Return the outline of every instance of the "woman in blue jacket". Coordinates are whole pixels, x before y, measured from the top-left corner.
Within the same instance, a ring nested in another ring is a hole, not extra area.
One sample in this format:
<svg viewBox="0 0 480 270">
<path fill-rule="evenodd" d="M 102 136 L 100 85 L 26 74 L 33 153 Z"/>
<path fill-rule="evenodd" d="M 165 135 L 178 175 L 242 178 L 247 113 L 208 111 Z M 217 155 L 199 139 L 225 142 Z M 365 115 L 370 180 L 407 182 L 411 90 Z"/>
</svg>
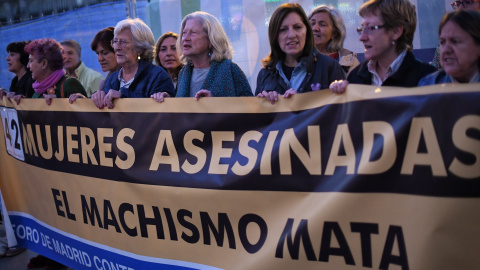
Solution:
<svg viewBox="0 0 480 270">
<path fill-rule="evenodd" d="M 112 73 L 105 82 L 103 91 L 98 91 L 92 95 L 92 100 L 98 108 L 102 108 L 106 106 L 111 110 L 114 106 L 113 101 L 118 98 L 147 98 L 158 92 L 166 92 L 172 95 L 175 93 L 173 82 L 167 72 L 162 68 L 152 64 L 155 41 L 152 31 L 144 22 L 138 19 L 128 19 L 120 21 L 116 26 L 114 32 L 114 38 L 111 43 L 115 51 L 117 62 L 121 67 L 118 71 Z"/>
<path fill-rule="evenodd" d="M 340 65 L 335 60 L 328 56 L 319 53 L 314 46 L 313 32 L 307 17 L 302 7 L 295 3 L 288 3 L 280 6 L 275 10 L 271 17 L 268 30 L 271 52 L 269 56 L 262 60 L 263 66 L 257 77 L 257 86 L 255 95 L 262 98 L 265 98 L 273 104 L 278 99 L 278 95 L 282 94 L 285 99 L 294 94 L 308 92 L 314 90 L 327 89 L 332 81 L 344 79 L 344 73 Z"/>
</svg>

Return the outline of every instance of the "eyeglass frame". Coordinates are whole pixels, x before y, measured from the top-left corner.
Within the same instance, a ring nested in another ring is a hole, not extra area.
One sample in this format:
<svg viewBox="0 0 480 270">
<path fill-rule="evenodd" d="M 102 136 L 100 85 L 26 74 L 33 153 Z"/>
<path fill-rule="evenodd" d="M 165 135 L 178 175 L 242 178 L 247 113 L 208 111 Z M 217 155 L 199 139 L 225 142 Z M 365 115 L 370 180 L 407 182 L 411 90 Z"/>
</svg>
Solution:
<svg viewBox="0 0 480 270">
<path fill-rule="evenodd" d="M 386 28 L 386 25 L 384 24 L 380 25 L 370 26 L 366 26 L 362 27 L 362 26 L 356 28 L 357 33 L 360 35 L 363 33 L 367 34 L 368 35 L 372 33 L 376 30 L 384 28 Z"/>
<path fill-rule="evenodd" d="M 114 47 L 115 49 L 115 45 L 118 43 L 121 49 L 122 48 L 123 48 L 130 43 L 132 43 L 121 39 L 119 40 L 112 39 L 110 43 L 113 49 Z"/>
<path fill-rule="evenodd" d="M 466 8 L 471 6 L 473 3 L 478 2 L 480 1 L 480 0 L 466 0 L 464 1 L 455 1 L 451 3 L 452 8 L 456 10 L 457 9 L 458 9 L 460 5 L 462 5 Z M 466 3 L 467 1 L 468 3 L 468 4 Z"/>
</svg>

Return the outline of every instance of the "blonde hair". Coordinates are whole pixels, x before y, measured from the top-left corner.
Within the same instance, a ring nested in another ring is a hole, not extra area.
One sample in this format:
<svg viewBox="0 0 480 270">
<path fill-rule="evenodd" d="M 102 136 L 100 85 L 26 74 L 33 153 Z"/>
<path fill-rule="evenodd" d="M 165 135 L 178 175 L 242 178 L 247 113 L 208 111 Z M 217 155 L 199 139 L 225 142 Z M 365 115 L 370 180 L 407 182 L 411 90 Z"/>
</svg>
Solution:
<svg viewBox="0 0 480 270">
<path fill-rule="evenodd" d="M 152 62 L 154 58 L 153 52 L 154 48 L 155 42 L 154 36 L 151 30 L 142 20 L 138 18 L 132 19 L 129 18 L 121 21 L 116 24 L 114 32 L 114 37 L 124 29 L 129 29 L 132 33 L 132 40 L 134 44 L 135 51 L 140 54 L 140 58 L 149 61 L 147 62 Z"/>
<path fill-rule="evenodd" d="M 233 59 L 233 49 L 227 36 L 222 26 L 216 17 L 210 14 L 202 11 L 198 11 L 187 15 L 182 21 L 181 26 L 179 37 L 177 41 L 177 50 L 179 50 L 179 55 L 182 62 L 186 64 L 190 59 L 186 56 L 183 53 L 182 47 L 183 33 L 187 20 L 194 19 L 201 23 L 203 29 L 207 34 L 209 41 L 212 46 L 210 53 L 211 53 L 209 60 L 211 62 L 213 61 L 220 62 L 226 59 Z"/>
<path fill-rule="evenodd" d="M 328 14 L 332 24 L 332 34 L 333 38 L 327 42 L 326 47 L 327 52 L 337 52 L 344 48 L 343 47 L 344 41 L 346 37 L 346 28 L 342 17 L 339 11 L 330 6 L 321 5 L 316 8 L 312 10 L 308 17 L 309 21 L 315 14 L 323 12 Z"/>
</svg>

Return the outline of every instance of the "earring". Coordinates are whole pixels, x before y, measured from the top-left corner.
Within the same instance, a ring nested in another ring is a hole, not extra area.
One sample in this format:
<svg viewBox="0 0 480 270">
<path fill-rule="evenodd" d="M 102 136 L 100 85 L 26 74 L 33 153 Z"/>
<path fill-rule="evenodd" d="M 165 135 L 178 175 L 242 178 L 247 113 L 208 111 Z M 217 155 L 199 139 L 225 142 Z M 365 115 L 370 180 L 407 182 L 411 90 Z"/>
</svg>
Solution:
<svg viewBox="0 0 480 270">
<path fill-rule="evenodd" d="M 395 41 L 392 41 L 392 45 L 395 45 Z"/>
<path fill-rule="evenodd" d="M 209 52 L 208 55 L 210 58 L 212 54 L 212 52 Z"/>
<path fill-rule="evenodd" d="M 141 59 L 140 55 L 139 54 L 137 58 L 139 62 Z"/>
</svg>

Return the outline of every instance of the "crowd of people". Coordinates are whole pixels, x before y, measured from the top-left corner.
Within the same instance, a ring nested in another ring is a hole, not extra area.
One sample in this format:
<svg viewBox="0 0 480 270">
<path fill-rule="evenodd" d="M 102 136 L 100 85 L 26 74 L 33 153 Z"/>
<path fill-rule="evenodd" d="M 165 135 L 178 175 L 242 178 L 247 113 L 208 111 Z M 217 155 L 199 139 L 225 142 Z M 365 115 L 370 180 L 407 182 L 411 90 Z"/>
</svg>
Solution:
<svg viewBox="0 0 480 270">
<path fill-rule="evenodd" d="M 360 63 L 356 54 L 344 47 L 346 29 L 340 12 L 332 7 L 321 5 L 312 10 L 308 15 L 298 3 L 287 3 L 279 6 L 272 14 L 268 26 L 270 53 L 261 61 L 262 67 L 258 75 L 256 88 L 253 92 L 244 73 L 238 65 L 232 61 L 233 48 L 219 20 L 206 12 L 198 11 L 185 16 L 180 26 L 179 34 L 169 32 L 162 35 L 155 44 L 154 34 L 141 19 L 124 19 L 115 26 L 100 30 L 92 40 L 91 49 L 96 52 L 102 71 L 107 73 L 105 78 L 99 73 L 85 66 L 81 59 L 81 46 L 73 40 L 58 41 L 47 38 L 30 41 L 11 42 L 7 47 L 8 70 L 16 75 L 11 82 L 10 90 L 0 89 L 0 101 L 4 96 L 19 104 L 23 98 L 44 98 L 49 106 L 55 98 L 69 98 L 70 104 L 81 98 L 89 98 L 100 109 L 106 107 L 112 109 L 117 98 L 151 98 L 158 102 L 164 102 L 166 98 L 181 97 L 193 97 L 197 99 L 211 97 L 256 96 L 274 104 L 280 95 L 287 98 L 297 94 L 329 88 L 334 93 L 346 92 L 349 83 L 370 85 L 410 87 L 449 83 L 465 83 L 480 82 L 480 1 L 453 1 L 452 6 L 456 11 L 445 14 L 439 26 L 439 45 L 432 64 L 424 63 L 415 58 L 412 52 L 414 35 L 417 24 L 416 7 L 408 0 L 371 0 L 363 3 L 358 12 L 362 20 L 358 28 L 359 40 L 364 45 L 365 60 Z M 40 255 L 32 259 L 27 268 L 47 266 L 57 270 L 61 265 Z M 16 253 L 15 247 L 11 247 L 11 255 Z"/>
<path fill-rule="evenodd" d="M 199 11 L 189 14 L 182 21 L 179 34 L 169 32 L 162 35 L 155 44 L 155 39 L 149 27 L 139 19 L 128 19 L 120 21 L 116 26 L 103 29 L 93 38 L 91 49 L 96 52 L 102 71 L 108 73 L 105 78 L 99 73 L 85 66 L 81 59 L 81 47 L 75 40 L 58 41 L 46 38 L 37 40 L 13 42 L 7 46 L 7 60 L 9 72 L 16 73 L 9 90 L 0 89 L 0 98 L 6 97 L 19 104 L 22 98 L 45 98 L 47 104 L 51 104 L 53 98 L 69 98 L 70 104 L 79 98 L 90 98 L 98 108 L 113 108 L 115 98 L 152 98 L 159 103 L 170 97 L 194 97 L 198 100 L 203 97 L 236 96 L 256 96 L 274 104 L 280 94 L 286 99 L 296 94 L 330 88 L 331 92 L 340 93 L 345 92 L 349 83 L 358 84 L 410 87 L 444 83 L 480 82 L 478 51 L 480 47 L 479 1 L 455 1 L 451 4 L 455 11 L 445 15 L 439 27 L 439 45 L 431 64 L 418 61 L 412 52 L 417 19 L 416 7 L 409 0 L 370 0 L 362 5 L 358 12 L 362 19 L 361 26 L 357 28 L 359 41 L 363 43 L 365 60 L 360 63 L 355 53 L 344 47 L 346 28 L 340 12 L 331 6 L 321 5 L 307 13 L 298 3 L 288 3 L 280 6 L 272 13 L 268 26 L 270 53 L 261 61 L 262 67 L 257 77 L 257 85 L 253 92 L 244 73 L 238 65 L 232 61 L 233 49 L 220 21 L 209 13 Z"/>
</svg>

